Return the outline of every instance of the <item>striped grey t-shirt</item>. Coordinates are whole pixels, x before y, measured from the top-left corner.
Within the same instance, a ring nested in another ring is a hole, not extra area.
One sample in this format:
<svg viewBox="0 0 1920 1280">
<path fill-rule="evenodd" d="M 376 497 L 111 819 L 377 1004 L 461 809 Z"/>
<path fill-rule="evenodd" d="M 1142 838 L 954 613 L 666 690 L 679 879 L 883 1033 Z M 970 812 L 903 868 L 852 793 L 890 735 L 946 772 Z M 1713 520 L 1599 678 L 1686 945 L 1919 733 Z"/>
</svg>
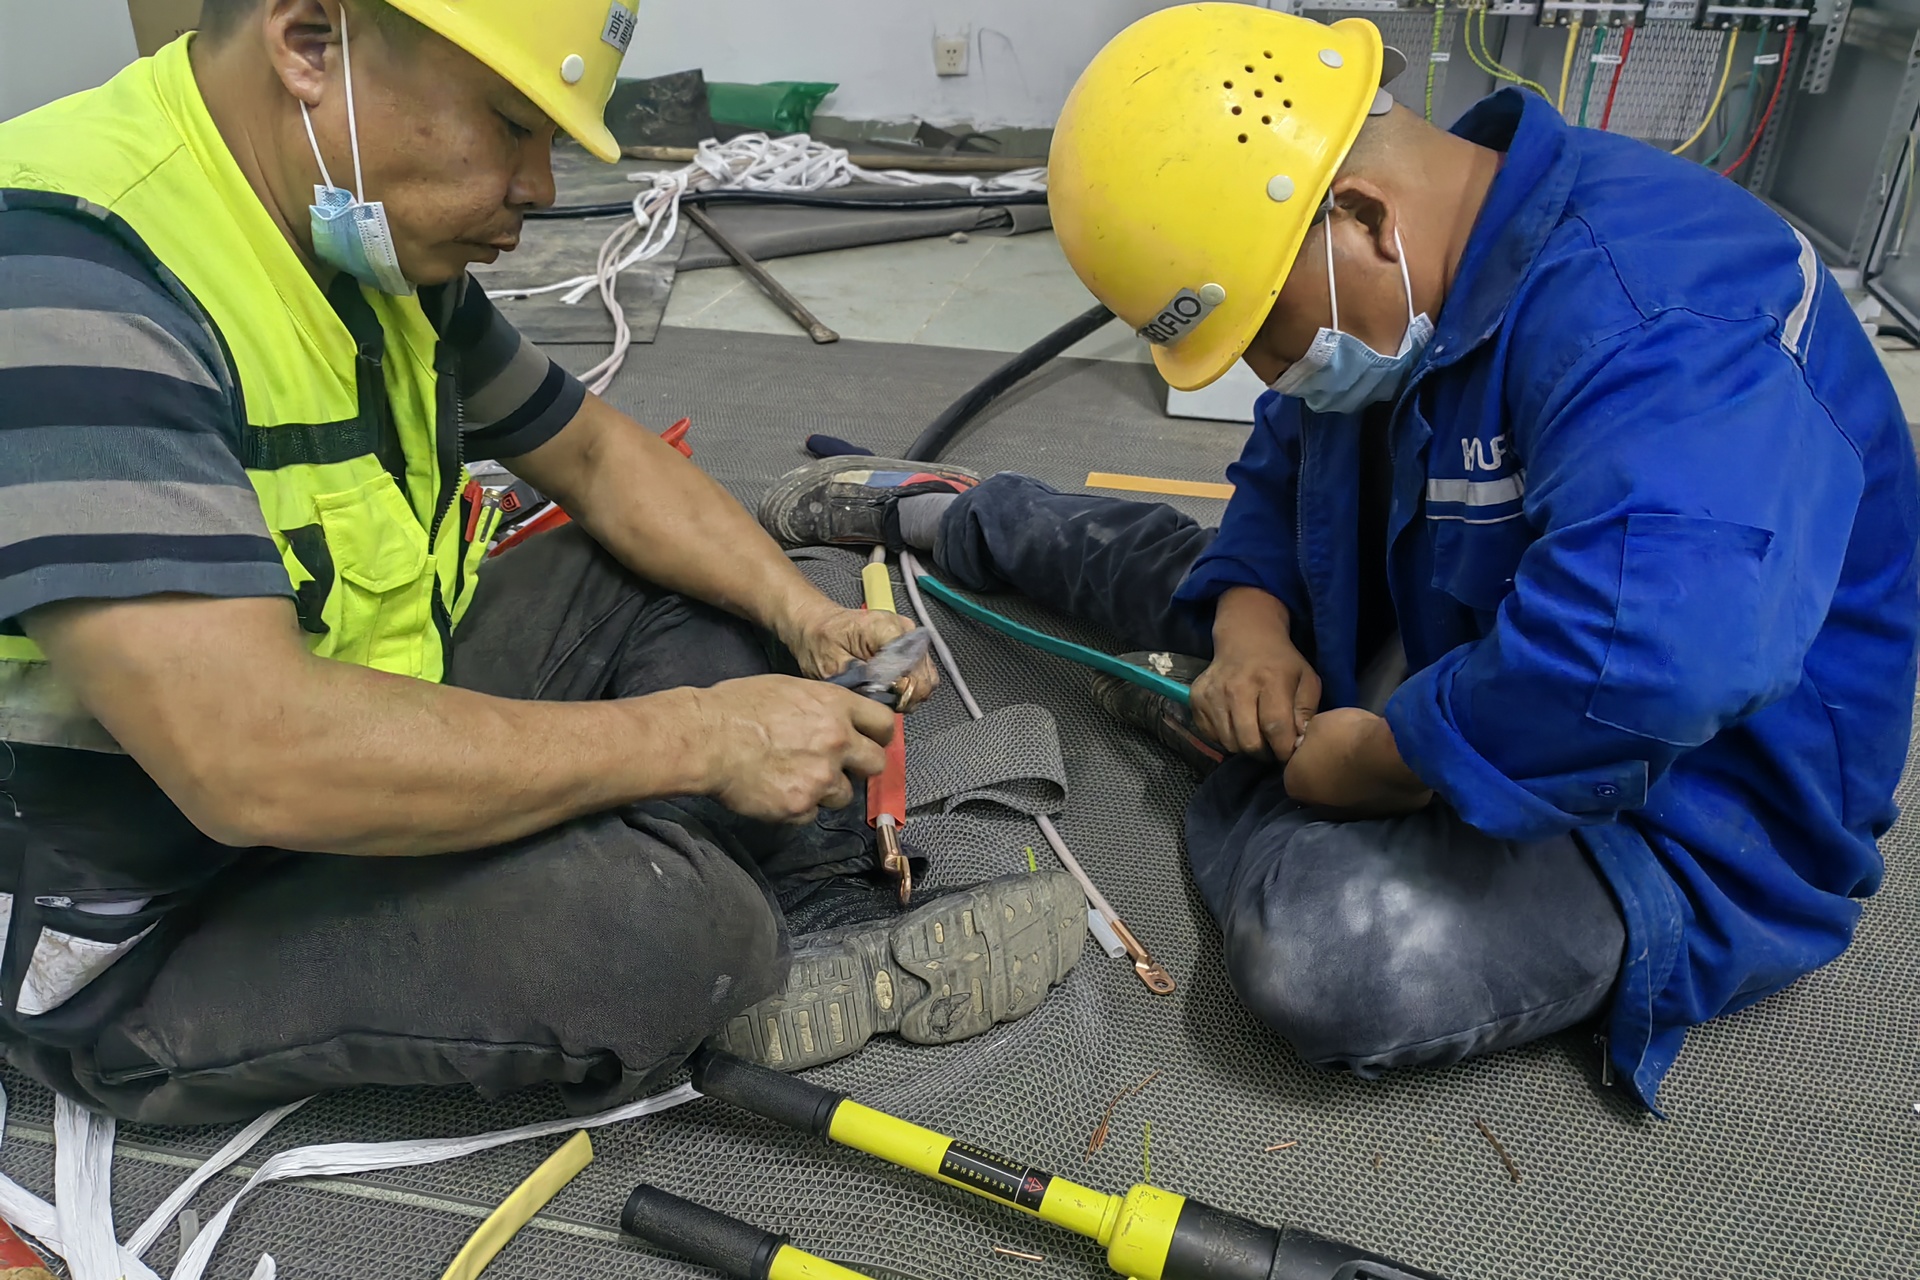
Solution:
<svg viewBox="0 0 1920 1280">
<path fill-rule="evenodd" d="M 0 634 L 21 634 L 19 616 L 38 606 L 73 599 L 124 599 L 167 593 L 225 597 L 291 595 L 288 579 L 245 471 L 232 407 L 221 390 L 223 357 L 198 324 L 126 245 L 102 224 L 47 209 L 0 209 Z M 470 278 L 422 293 L 422 305 L 457 352 L 468 456 L 512 458 L 549 441 L 578 413 L 585 387 L 512 328 Z"/>
</svg>

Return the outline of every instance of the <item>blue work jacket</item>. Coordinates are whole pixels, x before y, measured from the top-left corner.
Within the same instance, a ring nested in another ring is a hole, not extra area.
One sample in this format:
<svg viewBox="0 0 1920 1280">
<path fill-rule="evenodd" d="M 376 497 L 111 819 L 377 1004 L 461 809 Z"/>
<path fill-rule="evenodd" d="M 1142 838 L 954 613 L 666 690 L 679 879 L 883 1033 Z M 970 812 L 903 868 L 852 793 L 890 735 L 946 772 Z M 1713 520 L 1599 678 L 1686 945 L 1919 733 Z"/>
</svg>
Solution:
<svg viewBox="0 0 1920 1280">
<path fill-rule="evenodd" d="M 1472 825 L 1496 837 L 1533 841 L 1573 830 L 1593 855 L 1621 905 L 1629 939 L 1610 1014 L 1610 1059 L 1649 1108 L 1691 1025 L 1751 1004 L 1840 955 L 1884 869 L 1875 841 L 1891 824 L 1911 725 L 1920 611 L 1920 484 L 1904 415 L 1875 352 L 1839 288 L 1805 240 L 1756 198 L 1709 170 L 1624 137 L 1568 126 L 1544 100 L 1509 88 L 1476 105 L 1454 132 L 1506 154 L 1421 361 L 1391 411 L 1392 492 L 1386 577 L 1412 674 L 1385 712 L 1404 760 Z M 1263 395 L 1220 534 L 1179 591 L 1197 609 L 1234 585 L 1256 585 L 1283 600 L 1333 707 L 1355 701 L 1360 422 Z"/>
</svg>

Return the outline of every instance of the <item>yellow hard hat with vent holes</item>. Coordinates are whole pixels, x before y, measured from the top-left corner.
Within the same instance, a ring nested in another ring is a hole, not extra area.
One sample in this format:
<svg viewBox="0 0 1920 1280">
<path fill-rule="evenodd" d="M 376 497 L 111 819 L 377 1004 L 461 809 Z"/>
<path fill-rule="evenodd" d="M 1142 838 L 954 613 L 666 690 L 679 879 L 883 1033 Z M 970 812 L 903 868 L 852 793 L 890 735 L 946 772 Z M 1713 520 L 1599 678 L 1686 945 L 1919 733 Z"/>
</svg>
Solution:
<svg viewBox="0 0 1920 1280">
<path fill-rule="evenodd" d="M 605 110 L 637 21 L 635 0 L 387 0 L 387 4 L 441 35 L 498 73 L 542 110 L 558 127 L 603 161 L 619 160 L 619 146 L 605 123 Z"/>
<path fill-rule="evenodd" d="M 1090 291 L 1151 343 L 1154 360 L 1170 386 L 1187 391 L 1203 387 L 1227 372 L 1257 334 L 1288 274 L 1326 191 L 1377 101 L 1390 105 L 1380 85 L 1406 65 L 1370 22 L 1352 18 L 1328 25 L 1243 3 L 1200 3 L 1157 11 L 1126 28 L 1100 52 L 1075 84 L 1056 129 L 1050 157 L 1049 200 L 1056 233 L 1071 265 Z"/>
</svg>

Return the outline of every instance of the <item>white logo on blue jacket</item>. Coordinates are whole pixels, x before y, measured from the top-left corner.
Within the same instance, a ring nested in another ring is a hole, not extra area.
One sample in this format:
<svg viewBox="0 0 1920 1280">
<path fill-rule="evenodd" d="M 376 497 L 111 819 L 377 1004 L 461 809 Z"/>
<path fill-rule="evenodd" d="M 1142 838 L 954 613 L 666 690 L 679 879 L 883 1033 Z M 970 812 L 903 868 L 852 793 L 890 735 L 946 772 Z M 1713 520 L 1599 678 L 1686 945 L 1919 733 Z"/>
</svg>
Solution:
<svg viewBox="0 0 1920 1280">
<path fill-rule="evenodd" d="M 1449 475 L 1451 458 L 1436 450 L 1436 462 L 1426 488 L 1427 516 L 1431 519 L 1477 524 L 1503 523 L 1521 517 L 1526 477 L 1503 434 L 1489 439 L 1461 437 L 1459 474 Z"/>
</svg>

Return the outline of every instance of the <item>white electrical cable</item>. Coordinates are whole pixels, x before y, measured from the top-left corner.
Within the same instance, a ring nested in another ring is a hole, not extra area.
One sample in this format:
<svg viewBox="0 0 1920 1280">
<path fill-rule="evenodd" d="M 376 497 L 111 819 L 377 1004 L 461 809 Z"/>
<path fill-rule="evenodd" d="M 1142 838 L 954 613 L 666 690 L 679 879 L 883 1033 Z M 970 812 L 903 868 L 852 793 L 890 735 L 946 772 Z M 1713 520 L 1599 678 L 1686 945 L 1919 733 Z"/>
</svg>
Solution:
<svg viewBox="0 0 1920 1280">
<path fill-rule="evenodd" d="M 200 1280 L 239 1202 L 257 1187 L 288 1179 L 340 1175 L 422 1165 L 460 1158 L 499 1146 L 582 1129 L 590 1129 L 651 1115 L 697 1100 L 702 1096 L 690 1083 L 588 1118 L 563 1118 L 470 1137 L 318 1145 L 281 1152 L 268 1159 L 210 1221 L 177 1263 L 170 1280 Z"/>
<path fill-rule="evenodd" d="M 204 1163 L 148 1219 L 124 1247 L 114 1242 L 109 1193 L 115 1123 L 61 1097 L 56 1099 L 55 1205 L 49 1203 L 0 1174 L 0 1218 L 65 1259 L 74 1280 L 160 1280 L 138 1257 L 179 1210 L 210 1178 L 233 1164 L 300 1103 L 289 1104 L 256 1119 Z M 280 1152 L 264 1162 L 182 1253 L 170 1280 L 201 1280 L 238 1203 L 258 1186 L 295 1178 L 333 1176 L 438 1163 L 517 1142 L 632 1120 L 665 1111 L 702 1097 L 689 1083 L 674 1089 L 585 1118 L 566 1118 L 465 1137 L 388 1142 L 314 1145 Z M 277 1267 L 270 1255 L 261 1255 L 251 1280 L 275 1280 Z M 0 1140 L 4 1139 L 5 1091 L 0 1087 Z"/>
<path fill-rule="evenodd" d="M 32 1237 L 55 1253 L 64 1254 L 65 1244 L 58 1213 L 53 1206 L 4 1175 L 0 1175 L 0 1217 L 18 1230 Z M 4 1087 L 0 1087 L 0 1143 L 4 1143 L 7 1098 Z"/>
<path fill-rule="evenodd" d="M 970 716 L 976 720 L 982 719 L 984 713 L 972 694 L 946 641 L 934 622 L 917 585 L 917 578 L 923 571 L 912 551 L 901 554 L 902 577 L 920 625 L 927 630 L 932 645 Z M 1063 867 L 1078 882 L 1096 913 L 1111 924 L 1121 923 L 1117 913 L 1068 848 L 1051 820 L 1045 814 L 1035 814 L 1034 818 L 1044 837 Z"/>
<path fill-rule="evenodd" d="M 55 1173 L 55 1207 L 65 1251 L 64 1255 L 72 1280 L 158 1280 L 157 1275 L 120 1247 L 115 1237 L 111 1199 L 111 1171 L 115 1122 L 61 1096 L 56 1098 L 54 1123 L 56 1146 Z"/>
<path fill-rule="evenodd" d="M 1046 192 L 1046 169 L 1024 169 L 990 177 L 924 174 L 897 170 L 868 170 L 852 163 L 847 150 L 831 147 L 803 133 L 776 138 L 763 133 L 748 133 L 723 143 L 711 138 L 700 143 L 691 164 L 670 171 L 640 171 L 628 175 L 628 180 L 646 186 L 632 201 L 632 217 L 601 244 L 594 273 L 540 286 L 488 290 L 488 297 L 522 298 L 558 292 L 569 306 L 597 291 L 616 328 L 611 354 L 582 377 L 594 394 L 603 394 L 624 362 L 632 334 L 614 294 L 620 272 L 659 255 L 672 241 L 678 228 L 681 201 L 687 193 L 726 189 L 798 194 L 847 186 L 856 181 L 889 186 L 962 185 L 976 197 Z"/>
<path fill-rule="evenodd" d="M 137 1257 L 143 1257 L 164 1232 L 176 1223 L 179 1216 L 204 1184 L 236 1162 L 256 1145 L 280 1121 L 311 1099 L 303 1099 L 268 1112 L 252 1121 L 204 1162 L 167 1197 L 128 1239 L 126 1248 Z"/>
</svg>

